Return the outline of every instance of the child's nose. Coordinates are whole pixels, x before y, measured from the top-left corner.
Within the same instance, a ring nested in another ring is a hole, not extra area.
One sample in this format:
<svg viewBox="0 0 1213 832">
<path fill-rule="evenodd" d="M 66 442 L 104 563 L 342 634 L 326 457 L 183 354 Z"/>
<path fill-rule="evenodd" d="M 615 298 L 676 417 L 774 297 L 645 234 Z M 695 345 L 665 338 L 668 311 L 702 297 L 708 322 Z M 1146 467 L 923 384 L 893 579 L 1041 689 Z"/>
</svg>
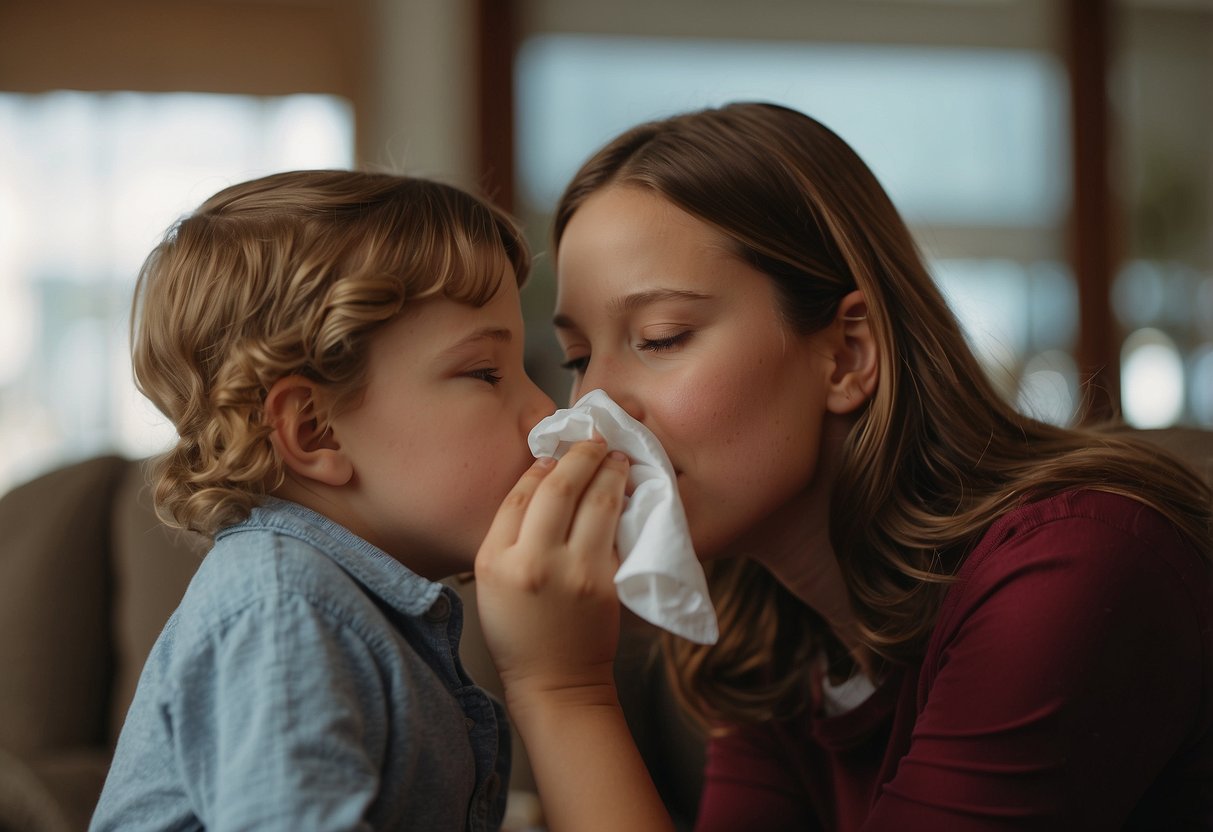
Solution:
<svg viewBox="0 0 1213 832">
<path fill-rule="evenodd" d="M 525 401 L 522 410 L 523 431 L 529 433 L 530 429 L 545 417 L 552 414 L 556 409 L 554 401 L 547 395 L 532 381 L 528 378 L 526 382 Z"/>
</svg>

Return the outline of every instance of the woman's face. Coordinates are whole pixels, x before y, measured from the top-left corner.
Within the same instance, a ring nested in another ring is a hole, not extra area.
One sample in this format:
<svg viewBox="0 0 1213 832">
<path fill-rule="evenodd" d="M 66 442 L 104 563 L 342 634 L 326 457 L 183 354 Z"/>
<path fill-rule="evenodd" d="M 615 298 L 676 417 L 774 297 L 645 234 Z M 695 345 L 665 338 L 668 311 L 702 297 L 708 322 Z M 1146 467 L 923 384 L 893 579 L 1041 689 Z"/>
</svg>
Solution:
<svg viewBox="0 0 1213 832">
<path fill-rule="evenodd" d="M 820 337 L 792 333 L 778 311 L 776 290 L 770 279 L 731 253 L 726 237 L 649 190 L 627 186 L 611 186 L 590 196 L 570 219 L 560 244 L 557 261 L 558 293 L 555 323 L 568 366 L 575 372 L 571 400 L 600 387 L 658 436 L 676 471 L 696 550 L 703 560 L 725 554 L 753 554 L 768 534 L 781 534 L 774 519 L 806 517 L 817 463 L 829 380 L 834 367 Z"/>
</svg>

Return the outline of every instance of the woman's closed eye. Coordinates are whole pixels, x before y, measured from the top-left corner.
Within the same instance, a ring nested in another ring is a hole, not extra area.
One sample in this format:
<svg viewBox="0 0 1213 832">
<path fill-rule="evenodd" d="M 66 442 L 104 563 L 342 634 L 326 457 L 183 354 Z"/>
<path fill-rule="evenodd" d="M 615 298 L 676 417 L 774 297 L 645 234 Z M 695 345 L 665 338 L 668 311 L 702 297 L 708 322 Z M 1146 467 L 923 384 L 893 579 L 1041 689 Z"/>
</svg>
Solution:
<svg viewBox="0 0 1213 832">
<path fill-rule="evenodd" d="M 654 338 L 647 338 L 640 341 L 636 346 L 639 350 L 650 352 L 660 352 L 670 350 L 682 345 L 691 338 L 693 334 L 691 330 L 686 330 L 666 337 Z"/>
<path fill-rule="evenodd" d="M 584 374 L 590 359 L 590 355 L 585 355 L 567 359 L 560 365 L 564 369 L 579 374 Z"/>
<path fill-rule="evenodd" d="M 672 350 L 686 343 L 693 335 L 693 330 L 685 330 L 668 336 L 657 338 L 643 338 L 635 346 L 640 351 L 657 353 Z M 590 354 L 567 358 L 561 365 L 562 368 L 578 375 L 584 375 L 590 362 Z"/>
</svg>

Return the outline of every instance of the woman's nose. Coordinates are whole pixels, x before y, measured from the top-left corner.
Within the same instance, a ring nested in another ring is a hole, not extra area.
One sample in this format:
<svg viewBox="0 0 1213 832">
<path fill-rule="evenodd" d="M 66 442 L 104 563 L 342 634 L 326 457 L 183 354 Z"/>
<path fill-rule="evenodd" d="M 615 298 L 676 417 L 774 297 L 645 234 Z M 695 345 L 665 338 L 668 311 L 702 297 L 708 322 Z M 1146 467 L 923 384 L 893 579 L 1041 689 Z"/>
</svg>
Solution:
<svg viewBox="0 0 1213 832">
<path fill-rule="evenodd" d="M 592 360 L 578 390 L 578 398 L 593 390 L 601 389 L 636 421 L 643 421 L 644 409 L 632 386 L 626 383 L 617 370 L 601 362 L 597 368 Z"/>
</svg>

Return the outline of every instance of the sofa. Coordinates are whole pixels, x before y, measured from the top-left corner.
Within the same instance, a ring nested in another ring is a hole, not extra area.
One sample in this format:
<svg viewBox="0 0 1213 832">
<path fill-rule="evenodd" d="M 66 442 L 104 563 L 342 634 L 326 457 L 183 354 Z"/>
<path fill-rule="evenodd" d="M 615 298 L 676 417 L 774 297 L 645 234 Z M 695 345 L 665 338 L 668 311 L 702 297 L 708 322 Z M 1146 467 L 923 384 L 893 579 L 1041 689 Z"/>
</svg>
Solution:
<svg viewBox="0 0 1213 832">
<path fill-rule="evenodd" d="M 14 489 L 0 499 L 0 646 L 0 832 L 72 832 L 85 829 L 105 779 L 110 757 L 144 662 L 163 625 L 176 606 L 206 549 L 197 537 L 166 528 L 154 515 L 142 464 L 116 456 L 101 456 L 62 467 Z M 661 788 L 684 827 L 689 826 L 696 806 L 703 742 L 674 706 L 656 659 L 654 628 L 628 616 L 622 631 L 618 667 L 620 697 Z M 465 600 L 466 624 L 460 652 L 471 676 L 498 695 L 501 688 L 483 641 L 476 612 L 474 583 L 450 582 Z M 530 829 L 541 820 L 531 772 L 520 740 L 516 737 L 508 819 L 511 829 Z"/>
<path fill-rule="evenodd" d="M 163 526 L 153 513 L 141 464 L 115 456 L 101 456 L 56 469 L 0 497 L 0 697 L 0 832 L 70 832 L 85 828 L 105 777 L 110 756 L 144 660 L 198 564 L 203 551 L 196 539 Z M 620 696 L 627 718 L 658 788 L 681 829 L 692 825 L 701 783 L 703 740 L 674 703 L 656 655 L 656 632 L 639 620 L 626 616 L 616 670 Z M 1140 434 L 1179 455 L 1213 483 L 1213 431 L 1177 428 Z M 477 623 L 474 583 L 452 583 L 464 598 L 467 619 L 461 653 L 471 675 L 492 691 L 500 690 Z M 509 821 L 511 829 L 525 830 L 541 823 L 532 777 L 522 744 L 516 738 Z"/>
</svg>

